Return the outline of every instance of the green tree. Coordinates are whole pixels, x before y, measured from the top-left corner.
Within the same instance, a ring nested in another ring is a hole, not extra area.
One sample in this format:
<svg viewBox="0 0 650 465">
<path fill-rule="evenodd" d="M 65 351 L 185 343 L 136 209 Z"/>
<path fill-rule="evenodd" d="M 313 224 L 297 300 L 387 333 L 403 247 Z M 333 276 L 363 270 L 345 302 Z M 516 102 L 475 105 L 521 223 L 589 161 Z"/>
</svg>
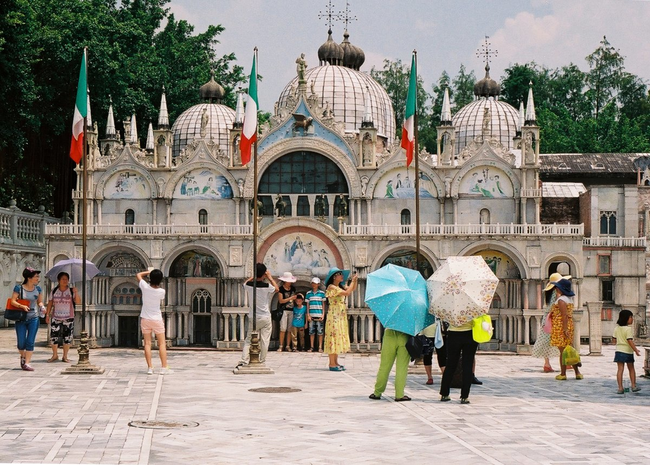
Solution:
<svg viewBox="0 0 650 465">
<path fill-rule="evenodd" d="M 473 70 L 467 73 L 465 67 L 462 63 L 457 74 L 451 82 L 450 95 L 452 102 L 452 113 L 456 112 L 466 105 L 472 102 L 474 98 L 474 93 L 473 91 L 476 78 Z"/>
<path fill-rule="evenodd" d="M 595 118 L 598 119 L 601 111 L 608 104 L 614 102 L 617 93 L 620 88 L 623 75 L 624 61 L 624 57 L 607 40 L 605 35 L 598 48 L 591 54 L 586 57 L 590 70 L 587 74 L 586 79 L 588 87 L 587 95 L 592 103 Z"/>
</svg>

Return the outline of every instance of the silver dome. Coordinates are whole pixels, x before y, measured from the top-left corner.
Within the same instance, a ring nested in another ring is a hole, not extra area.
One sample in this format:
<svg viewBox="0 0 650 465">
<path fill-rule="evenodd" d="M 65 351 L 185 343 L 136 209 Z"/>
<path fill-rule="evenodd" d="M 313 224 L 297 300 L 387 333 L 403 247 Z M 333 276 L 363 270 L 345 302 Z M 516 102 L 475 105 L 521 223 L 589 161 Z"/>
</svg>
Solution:
<svg viewBox="0 0 650 465">
<path fill-rule="evenodd" d="M 207 113 L 209 117 L 208 125 L 206 129 L 206 140 L 212 139 L 220 146 L 222 150 L 227 150 L 229 141 L 229 129 L 233 128 L 233 123 L 235 119 L 235 111 L 227 106 L 219 104 L 202 103 L 192 106 L 181 114 L 174 123 L 171 129 L 173 133 L 173 157 L 178 156 L 184 147 L 195 139 L 199 139 L 201 131 L 201 118 L 204 108 L 207 108 Z"/>
<path fill-rule="evenodd" d="M 395 136 L 395 117 L 391 101 L 385 90 L 373 79 L 365 73 L 341 66 L 326 65 L 312 68 L 306 71 L 305 76 L 309 88 L 314 80 L 314 89 L 319 98 L 319 104 L 324 107 L 328 101 L 335 120 L 345 123 L 345 133 L 354 133 L 359 131 L 365 112 L 365 106 L 364 99 L 366 92 L 369 92 L 369 99 L 374 125 L 377 129 L 378 135 L 386 138 L 391 144 Z M 279 106 L 283 106 L 286 102 L 293 87 L 297 87 L 297 76 L 283 90 L 279 98 Z"/>
<path fill-rule="evenodd" d="M 458 154 L 477 136 L 482 134 L 482 129 L 484 114 L 484 108 L 489 107 L 491 116 L 490 127 L 491 136 L 499 140 L 505 149 L 510 150 L 514 150 L 514 144 L 513 139 L 516 135 L 519 112 L 509 104 L 492 98 L 482 98 L 463 107 L 452 119 L 455 130 L 456 144 L 456 154 Z"/>
</svg>

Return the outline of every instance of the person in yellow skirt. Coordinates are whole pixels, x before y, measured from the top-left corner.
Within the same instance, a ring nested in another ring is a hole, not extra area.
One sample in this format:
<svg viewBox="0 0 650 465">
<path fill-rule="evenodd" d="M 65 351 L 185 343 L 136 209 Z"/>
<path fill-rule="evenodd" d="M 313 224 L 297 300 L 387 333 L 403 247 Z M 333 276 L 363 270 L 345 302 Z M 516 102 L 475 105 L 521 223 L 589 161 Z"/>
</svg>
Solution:
<svg viewBox="0 0 650 465">
<path fill-rule="evenodd" d="M 551 345 L 557 347 L 560 353 L 560 359 L 561 373 L 555 377 L 558 380 L 567 380 L 566 374 L 567 366 L 563 363 L 562 354 L 565 348 L 569 345 L 573 345 L 574 329 L 574 323 L 572 317 L 574 306 L 572 297 L 575 295 L 571 287 L 571 282 L 567 279 L 562 279 L 550 283 L 554 285 L 557 298 L 551 309 L 552 320 Z M 574 365 L 573 368 L 575 373 L 576 379 L 581 380 L 584 376 L 579 372 L 579 367 Z"/>
<path fill-rule="evenodd" d="M 343 284 L 349 274 L 349 270 L 341 270 L 335 267 L 330 269 L 325 281 L 326 291 L 326 297 L 329 303 L 325 328 L 324 351 L 329 355 L 329 371 L 344 371 L 346 368 L 338 363 L 338 355 L 349 351 L 350 345 L 346 302 L 345 298 L 351 294 L 357 287 L 357 275 L 354 274 L 349 285 Z"/>
</svg>

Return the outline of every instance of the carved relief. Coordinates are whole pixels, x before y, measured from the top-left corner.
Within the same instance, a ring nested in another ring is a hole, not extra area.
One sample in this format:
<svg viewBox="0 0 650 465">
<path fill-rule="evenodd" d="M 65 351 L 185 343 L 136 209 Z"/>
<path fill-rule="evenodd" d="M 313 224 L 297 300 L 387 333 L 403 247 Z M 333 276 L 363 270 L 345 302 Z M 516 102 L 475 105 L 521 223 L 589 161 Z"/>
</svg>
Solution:
<svg viewBox="0 0 650 465">
<path fill-rule="evenodd" d="M 243 266 L 243 247 L 239 245 L 234 245 L 229 247 L 229 266 Z"/>
</svg>

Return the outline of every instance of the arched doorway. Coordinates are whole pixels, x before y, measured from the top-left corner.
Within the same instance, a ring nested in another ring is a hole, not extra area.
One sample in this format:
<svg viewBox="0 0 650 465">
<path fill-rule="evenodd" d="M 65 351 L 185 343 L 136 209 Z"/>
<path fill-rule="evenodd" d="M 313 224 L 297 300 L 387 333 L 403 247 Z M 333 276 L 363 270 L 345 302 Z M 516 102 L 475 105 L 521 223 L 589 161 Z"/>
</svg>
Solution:
<svg viewBox="0 0 650 465">
<path fill-rule="evenodd" d="M 209 291 L 205 289 L 199 289 L 192 294 L 191 301 L 191 307 L 193 330 L 193 343 L 196 345 L 202 345 L 207 346 L 211 345 L 212 341 L 211 327 L 212 317 L 211 309 L 212 305 L 212 297 Z"/>
<path fill-rule="evenodd" d="M 412 250 L 401 250 L 394 252 L 384 259 L 381 266 L 392 264 L 412 269 L 416 269 L 416 265 L 417 261 L 416 256 L 416 252 Z M 420 257 L 420 272 L 425 279 L 426 279 L 432 275 L 434 270 L 431 264 L 426 257 L 424 257 L 421 252 Z"/>
</svg>

